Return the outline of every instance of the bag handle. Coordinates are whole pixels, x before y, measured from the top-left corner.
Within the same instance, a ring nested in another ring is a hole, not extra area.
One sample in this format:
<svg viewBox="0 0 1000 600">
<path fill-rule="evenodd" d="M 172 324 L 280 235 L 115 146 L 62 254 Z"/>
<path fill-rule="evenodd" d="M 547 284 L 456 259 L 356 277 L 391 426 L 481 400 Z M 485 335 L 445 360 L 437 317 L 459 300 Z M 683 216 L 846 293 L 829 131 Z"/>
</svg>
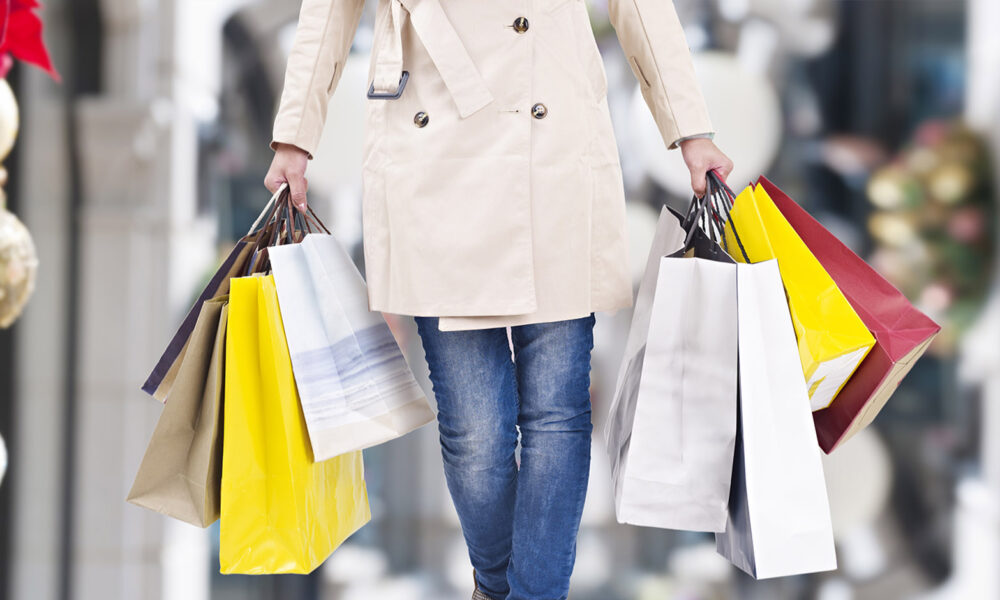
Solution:
<svg viewBox="0 0 1000 600">
<path fill-rule="evenodd" d="M 266 249 L 278 242 L 282 229 L 283 219 L 283 210 L 290 202 L 290 189 L 287 182 L 281 184 L 272 196 L 249 230 L 247 236 L 257 233 L 257 238 L 254 242 L 254 247 L 241 276 L 248 276 L 253 273 L 266 271 L 269 266 Z"/>
<path fill-rule="evenodd" d="M 247 235 L 254 233 L 262 222 L 265 224 L 270 221 L 274 214 L 276 206 L 276 202 L 288 188 L 287 182 L 281 184 L 268 201 L 248 231 Z"/>
<path fill-rule="evenodd" d="M 319 218 L 314 211 L 311 205 L 307 207 L 308 213 L 304 217 L 306 221 L 312 220 L 314 225 L 315 225 L 324 232 L 332 235 L 329 229 L 325 225 Z"/>
<path fill-rule="evenodd" d="M 696 228 L 702 229 L 712 241 L 719 242 L 721 231 L 712 225 L 717 225 L 712 219 L 718 219 L 718 212 L 714 206 L 715 186 L 713 179 L 706 177 L 706 190 L 703 196 L 694 195 L 682 224 L 682 228 L 686 231 L 685 246 L 689 246 L 693 237 Z"/>
<path fill-rule="evenodd" d="M 307 233 L 322 232 L 330 235 L 330 231 L 320 219 L 310 205 L 305 213 L 294 207 L 291 200 L 291 190 L 287 183 L 282 183 L 266 205 L 251 227 L 247 235 L 258 233 L 251 256 L 242 275 L 247 276 L 256 272 L 266 272 L 271 268 L 267 248 L 275 246 L 302 242 Z"/>
<path fill-rule="evenodd" d="M 723 208 L 724 220 L 721 221 L 724 231 L 725 224 L 728 222 L 733 233 L 733 236 L 746 263 L 751 263 L 742 240 L 734 223 L 731 222 L 729 217 L 734 205 L 735 198 L 735 194 L 714 168 L 707 172 L 707 181 L 713 182 L 716 199 L 720 200 Z M 728 253 L 731 253 L 727 239 L 723 230 L 722 240 L 724 248 Z"/>
<path fill-rule="evenodd" d="M 727 253 L 731 253 L 725 232 L 725 228 L 728 222 L 745 262 L 750 263 L 748 255 L 734 224 L 730 223 L 729 214 L 733 208 L 735 195 L 714 168 L 706 172 L 706 192 L 702 197 L 694 196 L 686 214 L 682 222 L 682 226 L 686 232 L 685 248 L 689 247 L 694 236 L 695 228 L 700 228 L 713 241 L 721 244 Z"/>
</svg>

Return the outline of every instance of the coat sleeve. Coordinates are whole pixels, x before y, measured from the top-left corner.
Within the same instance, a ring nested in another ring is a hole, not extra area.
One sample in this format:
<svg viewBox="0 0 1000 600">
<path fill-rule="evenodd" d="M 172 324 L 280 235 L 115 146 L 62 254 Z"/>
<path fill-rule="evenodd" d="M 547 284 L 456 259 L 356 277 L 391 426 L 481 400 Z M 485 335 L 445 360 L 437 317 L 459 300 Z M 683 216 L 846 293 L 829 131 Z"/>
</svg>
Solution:
<svg viewBox="0 0 1000 600">
<path fill-rule="evenodd" d="M 672 0 L 607 0 L 610 20 L 664 141 L 669 149 L 676 148 L 678 140 L 697 134 L 714 134 L 706 105 L 696 78 L 690 52 L 683 29 Z"/>
<path fill-rule="evenodd" d="M 294 145 L 306 151 L 311 160 L 321 136 L 326 117 L 328 103 L 338 83 L 363 10 L 364 0 L 302 0 L 296 32 L 286 65 L 283 87 L 273 127 L 271 148 L 276 149 L 279 142 Z"/>
</svg>

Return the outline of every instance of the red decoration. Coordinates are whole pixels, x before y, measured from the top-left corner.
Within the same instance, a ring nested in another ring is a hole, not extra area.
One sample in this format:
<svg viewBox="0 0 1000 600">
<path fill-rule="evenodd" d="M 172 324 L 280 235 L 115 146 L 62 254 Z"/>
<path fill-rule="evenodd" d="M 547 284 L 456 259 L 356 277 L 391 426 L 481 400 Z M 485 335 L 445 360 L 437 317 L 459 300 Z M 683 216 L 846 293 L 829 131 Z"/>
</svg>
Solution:
<svg viewBox="0 0 1000 600">
<path fill-rule="evenodd" d="M 5 77 L 13 63 L 11 57 L 40 67 L 56 81 L 61 81 L 60 76 L 52 64 L 42 37 L 42 21 L 33 11 L 40 6 L 37 0 L 0 0 L 0 78 Z"/>
</svg>

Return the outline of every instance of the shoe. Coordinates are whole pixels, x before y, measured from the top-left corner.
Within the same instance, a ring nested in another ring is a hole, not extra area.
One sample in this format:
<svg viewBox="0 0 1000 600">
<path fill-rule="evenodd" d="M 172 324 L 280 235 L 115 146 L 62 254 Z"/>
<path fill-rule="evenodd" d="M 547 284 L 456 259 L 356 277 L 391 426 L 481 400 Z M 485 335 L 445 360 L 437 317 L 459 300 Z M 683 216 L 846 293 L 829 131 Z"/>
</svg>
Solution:
<svg viewBox="0 0 1000 600">
<path fill-rule="evenodd" d="M 478 583 L 475 576 L 475 569 L 473 569 L 473 576 L 474 584 L 475 588 L 471 600 L 497 600 L 487 595 L 479 588 Z"/>
</svg>

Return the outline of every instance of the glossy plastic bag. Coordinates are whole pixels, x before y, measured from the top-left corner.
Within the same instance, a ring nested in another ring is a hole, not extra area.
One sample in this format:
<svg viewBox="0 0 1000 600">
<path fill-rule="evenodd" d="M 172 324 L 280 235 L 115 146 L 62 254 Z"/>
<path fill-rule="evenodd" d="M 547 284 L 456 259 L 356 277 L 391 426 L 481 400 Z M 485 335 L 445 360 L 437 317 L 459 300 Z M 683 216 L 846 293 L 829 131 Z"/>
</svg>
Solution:
<svg viewBox="0 0 1000 600">
<path fill-rule="evenodd" d="M 831 452 L 871 423 L 905 376 L 929 346 L 941 327 L 913 306 L 903 294 L 813 218 L 793 200 L 766 178 L 760 177 L 757 184 L 767 191 L 777 207 L 831 276 L 874 336 L 876 345 L 828 408 L 813 413 L 819 442 L 825 452 Z"/>
<path fill-rule="evenodd" d="M 828 407 L 873 346 L 874 338 L 834 281 L 777 208 L 762 186 L 745 188 L 736 198 L 726 226 L 726 235 L 730 246 L 734 248 L 737 243 L 731 228 L 736 227 L 750 262 L 756 263 L 776 258 L 785 288 L 812 410 L 819 410 Z M 734 259 L 746 262 L 739 253 L 734 253 Z"/>
<path fill-rule="evenodd" d="M 272 276 L 257 275 L 232 279 L 226 349 L 225 397 L 220 537 L 220 572 L 225 573 L 263 574 L 274 573 L 309 573 L 323 561 L 348 537 L 371 519 L 360 449 L 325 461 L 314 463 L 296 389 Z"/>
</svg>

